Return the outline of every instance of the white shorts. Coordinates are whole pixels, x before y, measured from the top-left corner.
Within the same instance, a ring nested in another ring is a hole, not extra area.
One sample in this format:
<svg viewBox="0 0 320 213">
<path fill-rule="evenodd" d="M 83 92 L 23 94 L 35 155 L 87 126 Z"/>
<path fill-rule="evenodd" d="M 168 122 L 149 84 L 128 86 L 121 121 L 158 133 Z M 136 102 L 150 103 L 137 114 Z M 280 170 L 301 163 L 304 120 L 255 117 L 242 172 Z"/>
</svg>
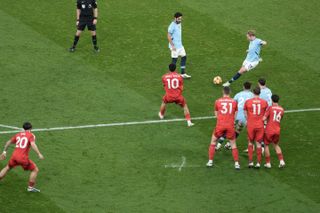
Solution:
<svg viewBox="0 0 320 213">
<path fill-rule="evenodd" d="M 179 56 L 182 57 L 186 56 L 186 52 L 184 48 L 184 47 L 180 48 L 175 50 L 177 51 L 173 51 L 172 48 L 170 48 L 171 52 L 171 57 L 174 58 L 178 58 Z"/>
<path fill-rule="evenodd" d="M 246 68 L 247 71 L 249 71 L 255 68 L 259 63 L 259 61 L 250 62 L 245 60 L 242 65 L 242 66 Z"/>
</svg>

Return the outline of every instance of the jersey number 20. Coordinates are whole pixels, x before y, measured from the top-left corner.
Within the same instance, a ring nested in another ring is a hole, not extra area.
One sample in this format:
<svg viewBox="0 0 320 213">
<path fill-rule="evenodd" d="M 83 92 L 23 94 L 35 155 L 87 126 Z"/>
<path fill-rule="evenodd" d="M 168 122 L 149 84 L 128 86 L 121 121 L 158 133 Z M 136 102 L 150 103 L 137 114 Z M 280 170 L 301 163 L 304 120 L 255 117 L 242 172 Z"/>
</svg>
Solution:
<svg viewBox="0 0 320 213">
<path fill-rule="evenodd" d="M 28 143 L 28 139 L 25 137 L 17 137 L 16 148 L 21 148 L 22 149 L 26 148 L 26 147 Z"/>
</svg>

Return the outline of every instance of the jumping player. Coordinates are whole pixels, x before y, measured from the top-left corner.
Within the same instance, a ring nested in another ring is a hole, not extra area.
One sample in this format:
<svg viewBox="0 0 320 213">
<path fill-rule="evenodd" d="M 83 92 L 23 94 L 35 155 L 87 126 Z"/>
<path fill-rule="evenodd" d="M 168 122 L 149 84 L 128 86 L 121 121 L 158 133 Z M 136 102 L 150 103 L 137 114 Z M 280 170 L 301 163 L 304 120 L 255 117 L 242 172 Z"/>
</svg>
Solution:
<svg viewBox="0 0 320 213">
<path fill-rule="evenodd" d="M 228 81 L 223 84 L 223 86 L 230 86 L 231 83 L 235 81 L 239 78 L 241 77 L 241 75 L 253 69 L 258 65 L 261 60 L 260 57 L 261 47 L 267 44 L 267 42 L 262 40 L 258 38 L 256 38 L 255 31 L 251 30 L 250 29 L 247 33 L 247 38 L 250 42 L 249 47 L 247 51 L 247 56 L 242 65 L 242 66 L 238 72 Z"/>
<path fill-rule="evenodd" d="M 209 148 L 208 154 L 209 156 L 209 160 L 206 167 L 213 167 L 213 162 L 215 151 L 215 146 L 218 139 L 224 135 L 228 139 L 230 140 L 232 151 L 233 158 L 235 163 L 235 169 L 240 169 L 239 159 L 238 154 L 238 150 L 236 144 L 236 136 L 234 127 L 234 123 L 237 112 L 237 103 L 234 99 L 230 98 L 231 91 L 229 87 L 223 87 L 223 97 L 219 99 L 215 102 L 215 115 L 217 118 L 217 122 L 216 127 L 212 135 L 211 142 Z"/>
<path fill-rule="evenodd" d="M 279 145 L 280 129 L 280 123 L 283 117 L 284 113 L 284 109 L 278 104 L 279 100 L 280 99 L 278 95 L 272 95 L 272 104 L 273 105 L 268 108 L 264 118 L 267 122 L 267 126 L 265 132 L 265 156 L 266 162 L 265 167 L 267 168 L 271 168 L 270 157 L 269 144 L 272 144 L 278 156 L 279 162 L 280 160 L 279 168 L 281 168 L 285 167 L 285 163 L 283 157 L 281 149 Z"/>
<path fill-rule="evenodd" d="M 8 147 L 12 144 L 15 144 L 15 149 L 11 157 L 7 166 L 1 170 L 0 175 L 0 180 L 4 178 L 8 171 L 17 166 L 22 166 L 24 170 L 28 170 L 31 171 L 28 188 L 27 189 L 28 192 L 40 192 L 40 190 L 35 188 L 34 187 L 39 170 L 35 163 L 29 159 L 29 155 L 30 147 L 35 151 L 40 159 L 44 159 L 43 155 L 40 152 L 35 142 L 35 136 L 31 132 L 32 127 L 31 123 L 27 122 L 23 124 L 24 131 L 17 134 L 8 141 L 5 145 L 4 150 L 0 157 L 1 160 L 5 160 Z"/>
<path fill-rule="evenodd" d="M 243 109 L 244 107 L 244 103 L 249 99 L 253 98 L 253 94 L 250 89 L 251 89 L 251 83 L 249 82 L 245 82 L 243 85 L 243 91 L 240 92 L 235 95 L 234 99 L 237 103 L 238 111 L 236 118 L 235 125 L 236 137 L 237 139 L 240 134 L 240 133 L 244 127 L 245 127 L 247 122 L 244 113 Z M 218 140 L 218 143 L 216 147 L 216 150 L 219 150 L 221 148 L 222 144 L 225 139 L 224 137 L 223 137 Z M 227 142 L 225 146 L 226 149 L 231 149 L 231 146 L 229 142 Z"/>
<path fill-rule="evenodd" d="M 181 57 L 181 76 L 184 78 L 191 78 L 191 76 L 185 73 L 186 63 L 187 57 L 185 49 L 182 43 L 182 23 L 181 25 L 182 19 L 182 13 L 178 12 L 174 14 L 174 19 L 171 23 L 168 28 L 168 31 L 167 38 L 169 42 L 169 48 L 171 52 L 172 64 L 176 64 L 179 57 Z"/>
<path fill-rule="evenodd" d="M 253 90 L 254 96 L 253 98 L 246 101 L 244 107 L 245 114 L 247 118 L 247 123 L 248 145 L 248 152 L 249 162 L 248 166 L 249 168 L 253 168 L 253 154 L 254 142 L 256 143 L 257 165 L 256 163 L 255 168 L 260 168 L 262 151 L 261 143 L 263 142 L 264 132 L 264 124 L 263 117 L 265 113 L 268 106 L 268 103 L 264 100 L 259 97 L 260 93 L 260 89 L 261 88 L 257 87 Z"/>
<path fill-rule="evenodd" d="M 184 110 L 184 114 L 187 121 L 188 128 L 194 125 L 191 121 L 191 118 L 189 110 L 185 99 L 182 95 L 183 89 L 183 78 L 176 71 L 176 65 L 174 64 L 170 64 L 169 67 L 170 72 L 164 75 L 163 74 L 162 80 L 166 93 L 163 97 L 162 102 L 160 109 L 159 116 L 160 119 L 163 119 L 165 114 L 166 108 L 166 104 L 171 103 L 175 103 L 181 106 Z"/>
</svg>

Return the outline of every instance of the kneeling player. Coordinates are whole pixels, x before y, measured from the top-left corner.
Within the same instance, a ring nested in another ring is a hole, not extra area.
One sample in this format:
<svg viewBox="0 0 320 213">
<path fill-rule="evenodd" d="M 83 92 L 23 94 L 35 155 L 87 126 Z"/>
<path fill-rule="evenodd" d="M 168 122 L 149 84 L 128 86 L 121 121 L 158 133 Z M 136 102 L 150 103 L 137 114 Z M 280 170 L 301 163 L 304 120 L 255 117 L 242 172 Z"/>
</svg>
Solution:
<svg viewBox="0 0 320 213">
<path fill-rule="evenodd" d="M 209 147 L 209 160 L 206 167 L 213 167 L 213 160 L 215 152 L 215 146 L 218 139 L 224 135 L 230 140 L 232 150 L 232 154 L 235 162 L 235 169 L 240 169 L 238 151 L 236 144 L 236 139 L 235 134 L 234 123 L 237 112 L 237 105 L 236 101 L 230 98 L 230 87 L 224 87 L 223 92 L 223 97 L 219 99 L 215 102 L 215 115 L 217 118 L 217 122 L 216 127 L 212 136 L 211 143 Z"/>
<path fill-rule="evenodd" d="M 278 156 L 279 162 L 280 160 L 279 168 L 283 168 L 285 165 L 281 149 L 278 143 L 279 143 L 280 131 L 280 123 L 283 117 L 284 113 L 284 112 L 283 108 L 279 105 L 278 104 L 279 100 L 279 96 L 277 95 L 272 95 L 271 100 L 272 98 L 272 104 L 273 105 L 268 108 L 264 118 L 267 122 L 267 126 L 265 132 L 265 156 L 266 162 L 265 167 L 267 168 L 271 168 L 270 157 L 269 144 L 271 144 L 272 143 Z"/>
<path fill-rule="evenodd" d="M 32 127 L 31 123 L 27 122 L 23 124 L 24 131 L 17 134 L 8 141 L 5 145 L 4 150 L 0 157 L 1 160 L 4 160 L 6 157 L 6 152 L 10 144 L 15 144 L 15 149 L 11 157 L 7 166 L 1 170 L 0 175 L 0 180 L 4 178 L 8 171 L 13 168 L 17 166 L 22 166 L 24 170 L 28 170 L 31 171 L 29 181 L 29 185 L 27 189 L 28 192 L 39 192 L 41 191 L 35 188 L 34 187 L 37 175 L 39 171 L 38 167 L 36 165 L 33 161 L 29 159 L 29 155 L 30 147 L 35 151 L 40 159 L 44 159 L 43 155 L 39 151 L 35 142 L 35 136 L 31 132 Z"/>
<path fill-rule="evenodd" d="M 182 95 L 183 89 L 183 78 L 176 71 L 176 65 L 174 64 L 170 64 L 169 67 L 170 72 L 164 75 L 163 74 L 162 80 L 166 93 L 163 97 L 162 103 L 160 108 L 159 117 L 161 119 L 163 119 L 165 114 L 166 108 L 166 104 L 171 103 L 175 103 L 181 106 L 184 110 L 185 117 L 187 121 L 187 125 L 190 127 L 194 125 L 191 121 L 190 113 L 188 107 L 184 98 Z"/>
<path fill-rule="evenodd" d="M 244 107 L 245 114 L 247 118 L 247 123 L 248 145 L 248 152 L 249 162 L 248 166 L 249 168 L 253 168 L 253 152 L 254 142 L 256 143 L 257 165 L 256 163 L 255 168 L 260 168 L 261 161 L 262 151 L 261 143 L 263 142 L 264 132 L 264 124 L 263 117 L 265 113 L 268 106 L 268 102 L 264 100 L 259 97 L 260 93 L 260 89 L 261 88 L 257 87 L 253 90 L 254 96 L 253 98 L 246 101 Z"/>
</svg>

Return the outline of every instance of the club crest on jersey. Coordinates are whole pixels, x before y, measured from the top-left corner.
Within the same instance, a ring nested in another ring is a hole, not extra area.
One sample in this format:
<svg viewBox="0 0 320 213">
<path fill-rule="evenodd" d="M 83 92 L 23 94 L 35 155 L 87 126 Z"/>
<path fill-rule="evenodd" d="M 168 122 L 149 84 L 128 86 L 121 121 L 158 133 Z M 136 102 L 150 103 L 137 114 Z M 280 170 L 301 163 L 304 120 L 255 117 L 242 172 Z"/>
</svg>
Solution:
<svg viewBox="0 0 320 213">
<path fill-rule="evenodd" d="M 92 8 L 92 5 L 90 4 L 89 3 L 88 8 Z"/>
<path fill-rule="evenodd" d="M 86 5 L 84 4 L 82 4 L 82 8 L 85 9 L 86 7 Z"/>
</svg>

